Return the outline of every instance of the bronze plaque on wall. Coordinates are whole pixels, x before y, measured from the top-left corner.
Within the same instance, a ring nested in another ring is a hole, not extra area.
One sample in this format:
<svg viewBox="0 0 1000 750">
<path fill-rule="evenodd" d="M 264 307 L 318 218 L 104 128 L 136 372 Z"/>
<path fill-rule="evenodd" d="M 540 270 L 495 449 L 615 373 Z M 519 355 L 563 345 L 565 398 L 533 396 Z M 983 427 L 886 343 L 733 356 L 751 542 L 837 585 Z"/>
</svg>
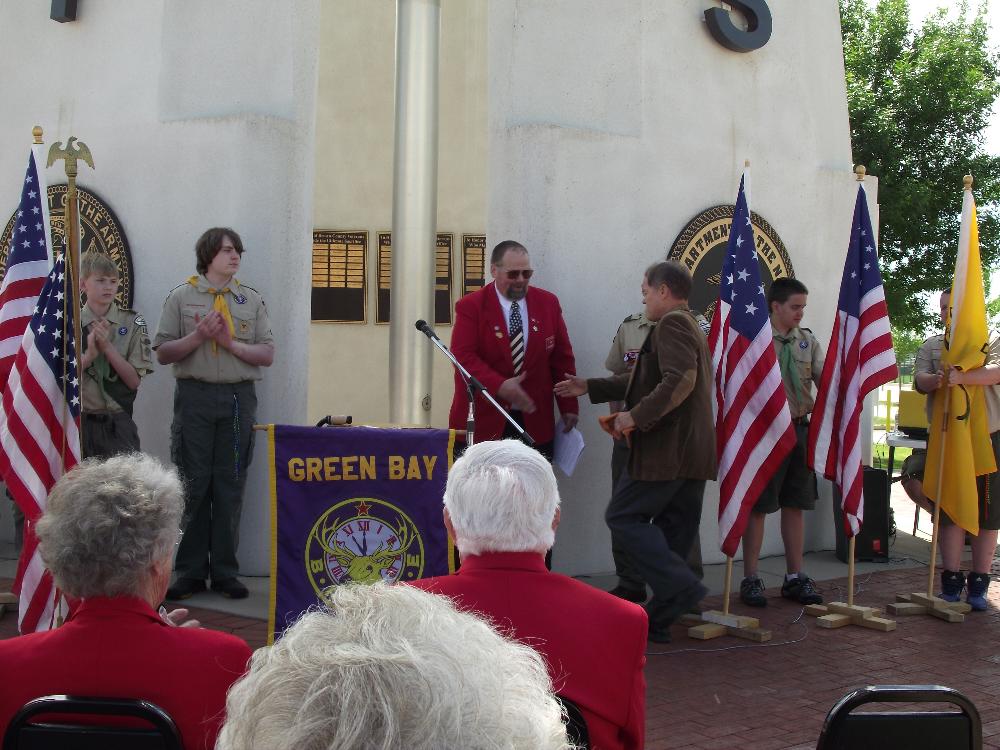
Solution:
<svg viewBox="0 0 1000 750">
<path fill-rule="evenodd" d="M 366 261 L 368 246 L 368 231 L 313 230 L 312 265 L 311 320 L 317 322 L 366 323 Z"/>
<path fill-rule="evenodd" d="M 463 234 L 462 261 L 463 276 L 462 281 L 462 296 L 482 288 L 486 282 L 485 272 L 486 258 L 486 234 Z"/>
<path fill-rule="evenodd" d="M 77 185 L 81 231 L 81 253 L 90 251 L 99 252 L 110 256 L 118 269 L 120 286 L 116 301 L 120 307 L 131 308 L 134 297 L 134 274 L 130 249 L 125 233 L 120 222 L 110 206 L 95 193 Z M 50 218 L 51 237 L 54 248 L 61 249 L 65 242 L 65 206 L 68 189 L 66 184 L 49 185 L 47 190 Z M 11 236 L 17 215 L 15 210 L 0 237 L 0 281 L 5 271 Z"/>
<path fill-rule="evenodd" d="M 734 209 L 734 205 L 718 205 L 703 211 L 688 222 L 671 245 L 666 259 L 681 261 L 693 275 L 693 286 L 689 302 L 692 309 L 701 311 L 711 320 L 717 307 L 723 262 L 728 242 Z M 753 228 L 761 278 L 767 291 L 775 277 L 794 277 L 793 267 L 781 238 L 769 223 L 757 213 L 751 211 L 751 221 Z"/>
<path fill-rule="evenodd" d="M 435 283 L 434 303 L 435 309 L 435 325 L 450 325 L 452 321 L 452 264 L 454 235 L 450 233 L 437 233 L 436 238 Z M 390 232 L 378 232 L 378 278 L 376 308 L 376 323 L 387 324 L 391 319 L 392 241 Z"/>
</svg>

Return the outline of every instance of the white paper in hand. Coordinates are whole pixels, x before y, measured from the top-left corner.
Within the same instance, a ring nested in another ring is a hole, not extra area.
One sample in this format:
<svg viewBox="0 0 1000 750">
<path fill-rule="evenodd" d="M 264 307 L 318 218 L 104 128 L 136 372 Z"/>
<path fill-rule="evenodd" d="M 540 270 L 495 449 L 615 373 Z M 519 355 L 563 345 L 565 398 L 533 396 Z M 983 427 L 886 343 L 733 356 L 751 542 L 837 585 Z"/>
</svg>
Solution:
<svg viewBox="0 0 1000 750">
<path fill-rule="evenodd" d="M 563 432 L 561 421 L 557 422 L 555 430 L 554 451 L 554 462 L 563 472 L 567 477 L 572 475 L 585 445 L 582 433 L 575 427 L 567 433 Z"/>
</svg>

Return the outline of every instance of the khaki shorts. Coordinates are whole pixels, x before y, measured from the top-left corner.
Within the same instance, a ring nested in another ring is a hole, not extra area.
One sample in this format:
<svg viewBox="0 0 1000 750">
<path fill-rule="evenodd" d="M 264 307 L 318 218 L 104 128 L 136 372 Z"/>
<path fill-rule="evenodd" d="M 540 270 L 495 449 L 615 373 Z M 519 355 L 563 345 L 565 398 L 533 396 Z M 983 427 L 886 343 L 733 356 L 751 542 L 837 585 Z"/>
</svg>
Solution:
<svg viewBox="0 0 1000 750">
<path fill-rule="evenodd" d="M 782 463 L 753 508 L 753 512 L 762 513 L 771 513 L 783 508 L 793 508 L 805 510 L 813 510 L 818 496 L 816 475 L 807 466 L 807 447 L 809 427 L 807 423 L 794 423 L 797 439 L 792 451 Z"/>
<path fill-rule="evenodd" d="M 1000 471 L 976 478 L 979 497 L 979 524 L 981 528 L 989 530 L 1000 529 Z M 916 449 L 903 462 L 901 470 L 901 479 L 915 479 L 922 482 L 926 463 L 926 450 Z M 1000 467 L 1000 431 L 991 434 L 991 441 L 995 457 Z M 945 511 L 941 515 L 943 525 L 953 525 L 953 521 Z"/>
</svg>

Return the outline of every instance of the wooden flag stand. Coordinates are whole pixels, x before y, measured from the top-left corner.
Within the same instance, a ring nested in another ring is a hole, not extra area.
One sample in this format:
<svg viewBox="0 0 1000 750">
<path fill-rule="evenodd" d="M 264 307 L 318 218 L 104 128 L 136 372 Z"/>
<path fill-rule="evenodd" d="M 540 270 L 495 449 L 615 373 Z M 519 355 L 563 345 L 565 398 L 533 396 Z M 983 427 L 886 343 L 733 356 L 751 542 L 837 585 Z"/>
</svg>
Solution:
<svg viewBox="0 0 1000 750">
<path fill-rule="evenodd" d="M 935 617 L 947 622 L 956 623 L 964 622 L 966 614 L 971 611 L 971 606 L 964 602 L 948 602 L 933 595 L 940 517 L 942 478 L 945 451 L 941 450 L 939 456 L 936 496 L 929 565 L 928 583 L 926 593 L 920 592 L 897 594 L 895 603 L 887 605 L 888 612 L 898 616 L 923 614 Z M 948 383 L 948 367 L 944 371 L 944 417 L 942 421 L 942 433 L 947 431 L 950 407 L 950 387 Z"/>
<path fill-rule="evenodd" d="M 849 544 L 848 602 L 832 602 L 825 605 L 820 604 L 806 605 L 805 614 L 817 617 L 817 623 L 819 627 L 831 629 L 854 625 L 884 632 L 889 632 L 895 630 L 897 622 L 881 617 L 881 609 L 856 605 L 854 603 L 855 555 L 855 537 L 851 536 Z"/>
<path fill-rule="evenodd" d="M 727 558 L 726 574 L 724 590 L 723 611 L 714 610 L 703 612 L 699 615 L 685 615 L 680 620 L 682 624 L 689 625 L 688 636 L 700 640 L 708 640 L 728 635 L 758 642 L 765 642 L 771 640 L 771 631 L 761 628 L 757 618 L 729 614 L 733 560 L 732 556 Z"/>
</svg>

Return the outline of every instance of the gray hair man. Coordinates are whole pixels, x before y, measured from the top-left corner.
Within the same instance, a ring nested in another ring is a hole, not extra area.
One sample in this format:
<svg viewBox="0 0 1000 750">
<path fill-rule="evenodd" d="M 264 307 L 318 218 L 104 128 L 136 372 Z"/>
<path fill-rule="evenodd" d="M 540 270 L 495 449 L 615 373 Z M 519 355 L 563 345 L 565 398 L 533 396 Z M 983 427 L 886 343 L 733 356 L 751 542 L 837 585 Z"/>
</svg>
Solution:
<svg viewBox="0 0 1000 750">
<path fill-rule="evenodd" d="M 455 609 L 450 602 L 406 586 L 378 585 L 342 585 L 329 590 L 329 610 L 308 611 L 273 646 L 255 653 L 249 673 L 229 691 L 226 721 L 219 738 L 218 750 L 387 750 L 391 748 L 563 750 L 570 748 L 561 714 L 542 661 L 531 649 L 501 636 L 480 619 Z"/>
<path fill-rule="evenodd" d="M 645 682 L 643 674 L 647 619 L 642 608 L 545 568 L 544 554 L 552 545 L 560 516 L 558 487 L 550 464 L 540 453 L 512 439 L 479 443 L 469 448 L 450 470 L 444 498 L 444 520 L 460 552 L 463 564 L 456 574 L 417 581 L 411 585 L 451 597 L 459 608 L 482 614 L 521 641 L 535 647 L 546 660 L 558 694 L 578 705 L 586 722 L 592 747 L 611 748 L 640 748 L 644 742 Z M 593 659 L 594 649 L 600 649 L 601 659 Z"/>
<path fill-rule="evenodd" d="M 189 627 L 179 628 L 155 611 L 167 589 L 183 505 L 182 486 L 176 471 L 143 454 L 124 454 L 104 460 L 88 459 L 57 481 L 48 498 L 47 509 L 36 527 L 41 555 L 60 589 L 69 597 L 80 600 L 63 627 L 0 642 L 0 664 L 18 679 L 0 680 L 0 731 L 23 704 L 34 698 L 54 694 L 140 698 L 157 704 L 173 717 L 186 747 L 213 747 L 228 687 L 244 671 L 251 652 L 244 641 L 231 635 Z"/>
</svg>

